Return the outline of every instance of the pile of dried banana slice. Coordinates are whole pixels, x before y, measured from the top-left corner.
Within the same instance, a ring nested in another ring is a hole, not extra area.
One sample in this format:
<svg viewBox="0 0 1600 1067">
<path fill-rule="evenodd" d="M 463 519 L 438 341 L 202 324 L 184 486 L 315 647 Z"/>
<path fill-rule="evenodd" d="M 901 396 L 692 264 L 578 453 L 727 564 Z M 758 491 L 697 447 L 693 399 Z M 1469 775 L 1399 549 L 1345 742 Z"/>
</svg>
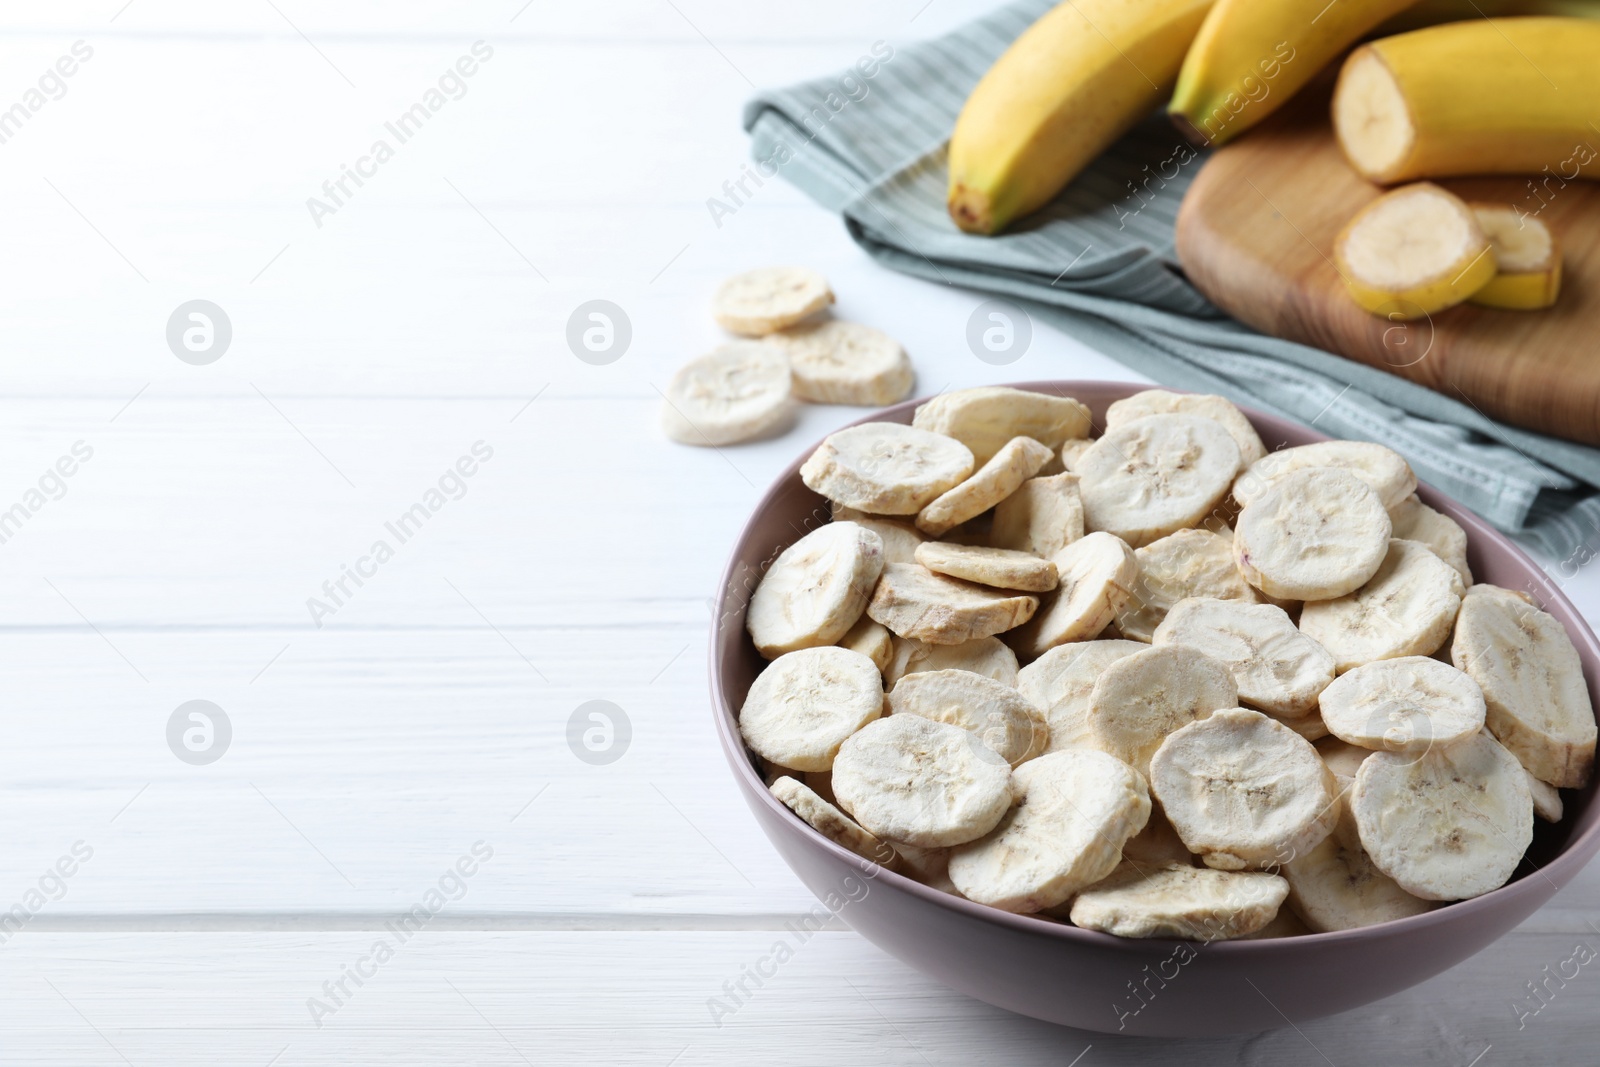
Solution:
<svg viewBox="0 0 1600 1067">
<path fill-rule="evenodd" d="M 1226 399 L 1149 390 L 1110 406 L 1103 436 L 1090 440 L 1091 412 L 1074 398 L 985 386 L 944 394 L 918 407 L 911 425 L 868 423 L 832 434 L 801 467 L 804 483 L 831 501 L 832 517 L 771 560 L 747 607 L 747 631 L 768 663 L 740 709 L 740 730 L 776 796 L 819 832 L 862 857 L 969 900 L 1127 937 L 1246 938 L 1348 929 L 1412 915 L 1504 885 L 1522 861 L 1538 817 L 1561 819 L 1560 789 L 1583 787 L 1592 771 L 1597 728 L 1578 654 L 1560 623 L 1521 592 L 1472 583 L 1463 529 L 1419 500 L 1409 465 L 1382 445 L 1337 441 L 1268 452 L 1247 419 Z"/>
</svg>

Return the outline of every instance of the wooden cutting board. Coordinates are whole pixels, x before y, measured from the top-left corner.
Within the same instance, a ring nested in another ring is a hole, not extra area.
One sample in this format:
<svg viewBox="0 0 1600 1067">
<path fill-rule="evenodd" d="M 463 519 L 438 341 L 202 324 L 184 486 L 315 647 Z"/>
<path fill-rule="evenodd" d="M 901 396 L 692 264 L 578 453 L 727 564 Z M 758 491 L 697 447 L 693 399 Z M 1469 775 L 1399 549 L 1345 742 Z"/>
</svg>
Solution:
<svg viewBox="0 0 1600 1067">
<path fill-rule="evenodd" d="M 1177 217 L 1177 254 L 1190 280 L 1217 305 L 1263 333 L 1311 345 L 1398 375 L 1473 405 L 1494 419 L 1587 444 L 1600 444 L 1600 182 L 1562 182 L 1553 176 L 1539 189 L 1526 177 L 1444 180 L 1439 183 L 1467 199 L 1517 204 L 1552 227 L 1564 246 L 1564 281 L 1557 305 L 1541 311 L 1505 311 L 1462 305 L 1410 323 L 1388 321 L 1361 310 L 1349 299 L 1332 261 L 1333 242 L 1345 222 L 1382 191 L 1353 172 L 1340 153 L 1328 120 L 1328 84 L 1311 88 L 1253 132 L 1215 152 L 1193 181 Z"/>
</svg>

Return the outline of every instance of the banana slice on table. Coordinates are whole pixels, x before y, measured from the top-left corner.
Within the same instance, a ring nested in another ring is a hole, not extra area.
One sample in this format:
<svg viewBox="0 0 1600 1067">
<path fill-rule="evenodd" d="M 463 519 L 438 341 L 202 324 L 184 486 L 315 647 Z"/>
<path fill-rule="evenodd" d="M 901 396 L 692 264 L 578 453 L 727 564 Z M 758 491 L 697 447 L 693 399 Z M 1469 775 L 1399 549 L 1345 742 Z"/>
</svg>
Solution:
<svg viewBox="0 0 1600 1067">
<path fill-rule="evenodd" d="M 1334 256 L 1348 292 L 1361 308 L 1394 321 L 1421 318 L 1467 300 L 1494 278 L 1497 268 L 1492 246 L 1471 209 L 1459 198 L 1433 183 L 1420 182 L 1387 192 L 1368 204 L 1349 221 L 1335 241 Z"/>
<path fill-rule="evenodd" d="M 1522 212 L 1508 205 L 1474 203 L 1469 206 L 1493 248 L 1497 266 L 1496 275 L 1470 298 L 1472 303 L 1492 307 L 1521 310 L 1539 309 L 1553 305 L 1559 294 L 1562 272 L 1560 243 L 1549 228 L 1532 213 Z"/>
<path fill-rule="evenodd" d="M 1072 469 L 1079 477 L 1087 529 L 1114 533 L 1136 548 L 1182 529 L 1197 525 L 1223 500 L 1240 468 L 1240 449 L 1226 429 L 1213 419 L 1191 414 L 1146 415 L 1108 431 L 1075 461 Z"/>
<path fill-rule="evenodd" d="M 1108 625 L 1128 599 L 1138 572 L 1132 549 L 1125 542 L 1108 533 L 1092 533 L 1066 547 L 1053 558 L 1058 570 L 1058 585 L 1029 625 L 1018 631 L 1013 643 L 1018 651 L 1029 657 L 1036 657 L 1061 644 L 1091 639 Z"/>
<path fill-rule="evenodd" d="M 1393 527 L 1392 537 L 1421 542 L 1456 569 L 1466 587 L 1473 586 L 1473 579 L 1467 560 L 1467 535 L 1461 526 L 1447 516 L 1426 505 L 1414 493 L 1390 511 Z"/>
<path fill-rule="evenodd" d="M 1012 595 L 934 574 L 920 565 L 887 564 L 866 608 L 867 614 L 899 636 L 939 644 L 954 645 L 1006 631 L 1027 622 L 1038 608 L 1039 598 L 1029 595 Z"/>
<path fill-rule="evenodd" d="M 841 808 L 878 837 L 923 848 L 947 847 L 975 840 L 992 830 L 1012 804 L 1011 772 L 1005 760 L 965 729 L 913 715 L 899 715 L 878 719 L 847 738 L 833 763 L 833 786 Z"/>
<path fill-rule="evenodd" d="M 791 376 L 787 358 L 778 346 L 758 341 L 733 341 L 680 367 L 664 390 L 660 421 L 668 438 L 683 444 L 711 447 L 731 445 L 763 436 L 789 421 L 794 409 L 791 397 Z"/>
<path fill-rule="evenodd" d="M 727 279 L 713 296 L 713 317 L 723 327 L 734 333 L 754 337 L 764 336 L 793 325 L 833 303 L 834 296 L 825 278 L 809 268 L 780 266 L 754 269 Z"/>
<path fill-rule="evenodd" d="M 1429 657 L 1413 657 L 1375 661 L 1348 671 L 1326 688 L 1320 699 L 1321 714 L 1331 733 L 1348 743 L 1370 749 L 1420 755 L 1435 746 L 1447 746 L 1473 736 L 1485 726 L 1485 702 L 1482 690 L 1471 677 L 1450 665 Z"/>
<path fill-rule="evenodd" d="M 1352 929 L 1421 914 L 1431 909 L 1431 903 L 1407 892 L 1376 867 L 1359 842 L 1353 817 L 1347 810 L 1341 814 L 1340 828 L 1303 854 L 1298 855 L 1282 866 L 1282 873 L 1289 885 L 1289 905 L 1313 932 L 1321 932 Z"/>
<path fill-rule="evenodd" d="M 1338 598 L 1307 603 L 1301 611 L 1300 629 L 1333 653 L 1339 673 L 1376 660 L 1432 655 L 1449 637 L 1464 591 L 1458 572 L 1419 542 L 1392 539 L 1382 565 L 1368 582 L 1355 591 Z"/>
<path fill-rule="evenodd" d="M 926 542 L 915 552 L 915 561 L 933 572 L 995 588 L 1021 590 L 1031 592 L 1048 592 L 1056 588 L 1059 579 L 1056 563 L 1025 552 L 994 548 L 957 545 L 940 542 Z"/>
<path fill-rule="evenodd" d="M 1031 438 L 1017 437 L 1008 442 L 970 477 L 929 503 L 918 514 L 915 525 L 926 534 L 938 536 L 990 509 L 1011 495 L 1053 457 L 1052 450 Z"/>
<path fill-rule="evenodd" d="M 773 340 L 782 346 L 790 361 L 794 395 L 803 400 L 819 403 L 877 407 L 895 403 L 909 395 L 914 385 L 914 374 L 909 358 L 900 344 L 883 332 L 867 325 L 828 318 L 819 322 L 796 325 L 773 335 Z"/>
<path fill-rule="evenodd" d="M 1346 470 L 1373 488 L 1386 509 L 1393 509 L 1415 492 L 1417 481 L 1414 473 L 1402 456 L 1388 447 L 1370 442 L 1334 440 L 1279 450 L 1250 465 L 1236 480 L 1232 488 L 1233 497 L 1241 506 L 1247 506 L 1278 480 L 1296 471 L 1314 467 L 1333 467 Z"/>
<path fill-rule="evenodd" d="M 1123 847 L 1145 824 L 1152 808 L 1145 782 L 1133 769 L 1110 756 L 1094 751 L 1066 751 L 1040 757 L 1016 769 L 1011 778 L 1017 801 L 992 831 L 981 839 L 956 847 L 949 858 L 949 875 L 960 892 L 969 899 L 1013 912 L 1030 913 L 1062 904 L 1076 892 L 1108 876 L 1118 865 Z"/>
<path fill-rule="evenodd" d="M 883 568 L 882 541 L 877 535 L 851 522 L 822 525 L 783 551 L 767 569 L 750 600 L 745 624 L 759 652 L 769 659 L 798 649 L 832 644 L 840 640 L 858 622 Z"/>
<path fill-rule="evenodd" d="M 1049 726 L 1048 752 L 1094 747 L 1087 719 L 1089 698 L 1095 682 L 1106 667 L 1117 660 L 1145 649 L 1146 645 L 1126 640 L 1094 640 L 1071 642 L 1051 649 L 1017 672 L 1017 685 L 1020 692 L 1036 706 L 1044 709 Z"/>
<path fill-rule="evenodd" d="M 1031 478 L 995 506 L 989 544 L 999 548 L 1026 552 L 1045 558 L 1053 557 L 1062 549 L 1084 536 L 1083 510 L 1076 475 L 1064 473 L 1050 476 Z"/>
<path fill-rule="evenodd" d="M 1528 782 L 1533 800 L 1535 815 L 1539 818 L 1552 823 L 1559 823 L 1563 816 L 1564 805 L 1558 789 L 1528 774 Z"/>
<path fill-rule="evenodd" d="M 1177 938 L 1207 942 L 1237 938 L 1259 931 L 1273 921 L 1288 894 L 1288 883 L 1276 874 L 1261 872 L 1229 872 L 1186 866 L 1147 870 L 1126 862 L 1105 879 L 1077 894 L 1069 914 L 1074 925 L 1129 938 Z"/>
<path fill-rule="evenodd" d="M 1093 746 L 1124 761 L 1148 777 L 1151 758 L 1170 733 L 1222 710 L 1237 707 L 1237 688 L 1227 666 L 1195 649 L 1177 646 L 1147 648 L 1112 662 L 1099 674 L 1089 696 L 1087 719 Z"/>
<path fill-rule="evenodd" d="M 1326 600 L 1355 591 L 1374 576 L 1386 557 L 1391 536 L 1391 521 L 1376 491 L 1352 473 L 1334 468 L 1309 468 L 1288 473 L 1243 506 L 1235 528 L 1233 547 L 1238 569 L 1250 584 L 1272 596 L 1300 600 Z"/>
<path fill-rule="evenodd" d="M 1000 386 L 985 386 L 945 392 L 920 405 L 914 413 L 912 426 L 957 439 L 971 450 L 977 463 L 984 463 L 1015 437 L 1028 437 L 1055 451 L 1068 439 L 1087 437 L 1091 424 L 1090 410 L 1076 399 Z"/>
<path fill-rule="evenodd" d="M 1016 654 L 998 638 L 990 636 L 952 645 L 931 644 L 920 640 L 896 637 L 894 641 L 894 654 L 885 673 L 886 684 L 893 685 L 908 674 L 953 669 L 971 671 L 1010 686 L 1016 686 L 1019 672 Z"/>
<path fill-rule="evenodd" d="M 754 681 L 739 712 L 739 729 L 747 745 L 758 755 L 785 768 L 806 772 L 830 770 L 842 743 L 882 713 L 884 701 L 882 679 L 872 661 L 862 654 L 830 646 L 790 652 L 771 662 Z"/>
<path fill-rule="evenodd" d="M 964 669 L 917 672 L 900 679 L 888 693 L 886 708 L 890 715 L 910 714 L 967 729 L 1014 768 L 1044 752 L 1049 732 L 1044 713 L 1013 687 Z"/>
<path fill-rule="evenodd" d="M 1243 708 L 1224 709 L 1172 732 L 1150 759 L 1150 787 L 1187 848 L 1211 867 L 1224 870 L 1277 867 L 1309 851 L 1332 832 L 1339 812 L 1335 780 L 1310 742 L 1262 713 Z"/>
<path fill-rule="evenodd" d="M 1317 707 L 1319 694 L 1335 680 L 1335 658 L 1318 643 L 1301 632 L 1282 609 L 1270 604 L 1253 604 L 1206 598 L 1189 598 L 1175 605 L 1154 633 L 1154 646 L 1180 645 L 1198 649 L 1225 665 L 1233 676 L 1241 701 L 1280 718 L 1300 717 Z"/>
<path fill-rule="evenodd" d="M 1117 631 L 1125 638 L 1149 643 L 1172 606 L 1189 597 L 1202 597 L 1259 604 L 1262 596 L 1243 578 L 1234 560 L 1231 539 L 1205 529 L 1181 530 L 1134 551 L 1139 574 L 1132 596 L 1116 617 Z"/>
<path fill-rule="evenodd" d="M 1242 464 L 1248 465 L 1266 456 L 1266 449 L 1258 433 L 1237 406 L 1222 396 L 1215 395 L 1180 393 L 1157 389 L 1143 391 L 1112 403 L 1106 411 L 1105 424 L 1108 431 L 1144 416 L 1154 414 L 1187 413 L 1214 419 L 1226 429 L 1239 447 Z"/>
<path fill-rule="evenodd" d="M 884 627 L 863 614 L 855 624 L 836 644 L 841 647 L 863 654 L 873 661 L 881 673 L 886 673 L 892 661 L 894 650 L 894 636 Z"/>
<path fill-rule="evenodd" d="M 1561 622 L 1511 591 L 1488 585 L 1476 585 L 1463 600 L 1451 649 L 1451 661 L 1480 685 L 1487 703 L 1487 728 L 1539 780 L 1561 788 L 1579 788 L 1588 783 L 1594 762 L 1597 734 L 1596 723 L 1579 656 Z"/>
<path fill-rule="evenodd" d="M 915 514 L 943 493 L 963 481 L 974 469 L 973 455 L 963 444 L 948 437 L 895 423 L 873 422 L 847 428 L 828 436 L 800 468 L 801 479 L 810 488 L 838 504 L 877 515 L 906 515 Z"/>
<path fill-rule="evenodd" d="M 893 848 L 866 830 L 810 788 L 792 777 L 784 776 L 775 780 L 769 788 L 773 795 L 811 827 L 833 842 L 863 858 L 890 869 L 898 867 L 899 859 Z"/>
<path fill-rule="evenodd" d="M 1392 752 L 1376 752 L 1360 765 L 1350 799 L 1360 840 L 1375 865 L 1409 893 L 1427 900 L 1454 900 L 1475 897 L 1503 885 L 1514 872 L 1533 838 L 1533 801 L 1526 774 L 1513 755 L 1484 730 L 1467 740 L 1447 747 L 1437 747 L 1418 757 Z"/>
<path fill-rule="evenodd" d="M 915 550 L 926 538 L 909 522 L 877 516 L 831 502 L 830 510 L 833 522 L 851 521 L 877 534 L 883 542 L 883 558 L 885 563 L 911 563 L 915 561 Z"/>
</svg>

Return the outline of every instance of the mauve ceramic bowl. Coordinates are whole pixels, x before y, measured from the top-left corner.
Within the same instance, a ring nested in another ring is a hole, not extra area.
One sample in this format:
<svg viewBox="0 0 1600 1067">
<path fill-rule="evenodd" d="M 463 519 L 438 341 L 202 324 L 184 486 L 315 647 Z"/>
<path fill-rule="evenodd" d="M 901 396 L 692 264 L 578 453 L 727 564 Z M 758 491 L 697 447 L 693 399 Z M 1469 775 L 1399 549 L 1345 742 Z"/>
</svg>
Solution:
<svg viewBox="0 0 1600 1067">
<path fill-rule="evenodd" d="M 744 607 L 765 563 L 829 516 L 828 502 L 804 486 L 797 471 L 809 449 L 767 491 L 736 545 L 720 586 L 710 658 L 713 707 L 721 745 L 742 793 L 765 833 L 801 880 L 849 925 L 879 947 L 954 989 L 1017 1013 L 1086 1029 L 1138 1035 L 1192 1037 L 1263 1030 L 1352 1009 L 1415 985 L 1480 951 L 1531 915 L 1574 877 L 1600 848 L 1600 814 L 1594 782 L 1582 791 L 1564 791 L 1565 817 L 1558 826 L 1538 821 L 1529 855 L 1508 885 L 1474 899 L 1445 905 L 1423 915 L 1355 930 L 1279 939 L 1211 943 L 1128 939 L 979 905 L 875 868 L 812 830 L 768 793 L 739 737 L 736 714 L 763 663 L 744 630 Z M 1469 512 L 1424 485 L 1418 495 L 1464 527 L 1470 539 L 1468 556 L 1475 579 L 1532 593 L 1568 630 L 1582 659 L 1592 699 L 1600 706 L 1600 644 L 1572 604 L 1518 548 Z M 1017 387 L 1076 397 L 1094 410 L 1097 431 L 1109 403 L 1148 387 L 1114 381 L 1020 382 Z M 1269 449 L 1324 440 L 1325 436 L 1281 419 L 1245 409 Z M 917 401 L 909 401 L 859 420 L 909 423 Z"/>
</svg>

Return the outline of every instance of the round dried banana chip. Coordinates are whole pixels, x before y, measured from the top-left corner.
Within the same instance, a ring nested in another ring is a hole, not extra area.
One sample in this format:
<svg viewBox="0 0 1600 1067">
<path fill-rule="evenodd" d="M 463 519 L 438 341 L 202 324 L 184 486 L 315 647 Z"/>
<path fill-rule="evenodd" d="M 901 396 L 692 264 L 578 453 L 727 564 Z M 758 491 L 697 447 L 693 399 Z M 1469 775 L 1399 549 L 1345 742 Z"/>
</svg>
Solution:
<svg viewBox="0 0 1600 1067">
<path fill-rule="evenodd" d="M 1116 618 L 1116 629 L 1123 637 L 1148 643 L 1169 610 L 1180 601 L 1193 596 L 1254 603 L 1262 601 L 1258 592 L 1244 580 L 1234 561 L 1231 539 L 1207 530 L 1181 530 L 1134 551 L 1139 574 L 1132 596 Z"/>
<path fill-rule="evenodd" d="M 833 842 L 863 858 L 890 869 L 898 867 L 899 858 L 891 847 L 867 831 L 814 791 L 792 777 L 784 776 L 776 779 L 769 787 L 773 795 L 805 822 Z"/>
<path fill-rule="evenodd" d="M 936 396 L 915 409 L 912 426 L 958 439 L 972 451 L 977 463 L 984 463 L 1012 439 L 1020 436 L 1030 438 L 1055 451 L 1066 439 L 1086 437 L 1091 425 L 1090 409 L 1075 399 L 1000 386 L 987 386 L 956 390 Z"/>
<path fill-rule="evenodd" d="M 907 515 L 915 513 L 966 478 L 973 471 L 973 455 L 960 441 L 895 423 L 872 422 L 850 427 L 828 436 L 800 468 L 801 478 L 807 486 L 836 503 L 877 515 Z"/>
<path fill-rule="evenodd" d="M 1280 478 L 1243 508 L 1235 527 L 1234 550 L 1239 570 L 1252 585 L 1273 596 L 1299 600 L 1325 600 L 1351 593 L 1371 579 L 1382 563 L 1390 543 L 1391 522 L 1376 493 L 1368 485 L 1347 471 L 1331 468 L 1311 468 L 1292 472 Z"/>
<path fill-rule="evenodd" d="M 713 317 L 724 329 L 746 336 L 763 336 L 792 325 L 832 304 L 834 297 L 825 278 L 815 271 L 806 268 L 778 266 L 753 269 L 728 279 L 719 288 L 713 298 Z"/>
<path fill-rule="evenodd" d="M 1279 450 L 1251 464 L 1239 476 L 1232 489 L 1235 500 L 1246 507 L 1277 480 L 1293 472 L 1309 468 L 1329 467 L 1347 470 L 1373 488 L 1385 508 L 1397 507 L 1416 490 L 1415 473 L 1398 453 L 1382 445 L 1362 441 L 1334 440 Z"/>
<path fill-rule="evenodd" d="M 1339 673 L 1376 660 L 1429 655 L 1439 649 L 1450 635 L 1464 590 L 1458 573 L 1426 547 L 1416 542 L 1394 539 L 1376 574 L 1357 590 L 1341 597 L 1304 604 L 1299 628 L 1333 654 Z"/>
<path fill-rule="evenodd" d="M 1072 463 L 1072 471 L 1079 476 L 1087 529 L 1114 533 L 1136 548 L 1200 522 L 1223 500 L 1240 466 L 1239 446 L 1216 420 L 1189 414 L 1146 415 L 1109 431 Z"/>
<path fill-rule="evenodd" d="M 1410 894 L 1377 868 L 1358 841 L 1353 818 L 1346 810 L 1341 816 L 1341 828 L 1283 866 L 1282 873 L 1290 887 L 1289 904 L 1313 932 L 1353 929 L 1424 913 L 1430 909 L 1431 903 Z"/>
<path fill-rule="evenodd" d="M 1467 535 L 1461 526 L 1447 516 L 1423 503 L 1414 493 L 1390 512 L 1393 523 L 1393 537 L 1417 541 L 1424 544 L 1457 570 L 1465 586 L 1472 587 L 1473 579 L 1467 559 Z"/>
<path fill-rule="evenodd" d="M 911 714 L 967 729 L 1014 767 L 1043 753 L 1049 733 L 1044 714 L 1016 689 L 965 669 L 916 672 L 899 680 L 887 695 L 887 710 L 891 715 Z"/>
<path fill-rule="evenodd" d="M 1328 651 L 1297 629 L 1286 613 L 1275 605 L 1193 597 L 1177 603 L 1154 632 L 1155 646 L 1180 645 L 1196 648 L 1226 665 L 1238 686 L 1240 701 L 1284 719 L 1305 715 L 1317 706 L 1319 694 L 1335 679 L 1334 660 Z"/>
<path fill-rule="evenodd" d="M 684 365 L 673 376 L 662 396 L 661 423 L 666 436 L 682 444 L 711 447 L 735 444 L 762 436 L 787 423 L 793 415 L 790 369 L 787 358 L 779 347 L 763 342 L 741 341 L 728 343 Z"/>
<path fill-rule="evenodd" d="M 1485 724 L 1485 700 L 1481 689 L 1471 677 L 1452 666 L 1429 657 L 1404 657 L 1365 664 L 1342 675 L 1321 694 L 1320 705 L 1322 716 L 1331 733 L 1352 745 L 1418 756 L 1437 745 L 1450 745 L 1475 735 Z"/>
<path fill-rule="evenodd" d="M 995 506 L 989 544 L 999 548 L 1026 552 L 1049 559 L 1084 535 L 1082 506 L 1076 475 L 1063 473 L 1051 476 L 1031 478 Z"/>
<path fill-rule="evenodd" d="M 749 748 L 761 757 L 789 769 L 808 772 L 830 770 L 842 742 L 882 714 L 884 699 L 882 679 L 872 661 L 860 653 L 832 646 L 790 652 L 771 662 L 753 682 L 739 714 L 739 730 Z"/>
<path fill-rule="evenodd" d="M 794 395 L 803 400 L 819 403 L 879 407 L 898 402 L 911 393 L 915 378 L 909 358 L 899 343 L 878 329 L 858 323 L 829 319 L 790 327 L 772 336 L 783 347 L 791 363 Z"/>
<path fill-rule="evenodd" d="M 932 501 L 919 512 L 916 521 L 917 528 L 932 536 L 938 536 L 980 515 L 1011 495 L 1025 482 L 1034 476 L 1053 455 L 1050 449 L 1028 437 L 1018 437 L 1007 443 L 969 478 Z"/>
<path fill-rule="evenodd" d="M 1049 726 L 1048 752 L 1094 747 L 1088 723 L 1088 701 L 1095 682 L 1106 667 L 1117 660 L 1145 649 L 1145 645 L 1127 640 L 1093 640 L 1067 643 L 1051 649 L 1018 672 L 1016 681 L 1020 692 L 1036 706 L 1044 709 Z"/>
<path fill-rule="evenodd" d="M 853 522 L 877 534 L 883 542 L 883 559 L 885 563 L 915 563 L 915 550 L 926 538 L 908 522 L 876 516 L 837 504 L 831 504 L 831 519 L 836 522 Z"/>
<path fill-rule="evenodd" d="M 1189 866 L 1146 869 L 1125 862 L 1106 878 L 1082 892 L 1074 899 L 1069 916 L 1076 926 L 1131 938 L 1176 938 L 1208 942 L 1253 934 L 1271 923 L 1288 894 L 1288 883 L 1276 874 L 1261 872 L 1227 872 Z"/>
<path fill-rule="evenodd" d="M 1093 746 L 1120 759 L 1148 777 L 1151 757 L 1170 733 L 1221 710 L 1235 708 L 1238 702 L 1237 688 L 1226 666 L 1196 649 L 1177 645 L 1147 648 L 1111 663 L 1100 673 L 1090 693 L 1087 716 Z"/>
<path fill-rule="evenodd" d="M 885 567 L 866 609 L 869 616 L 901 637 L 913 638 L 935 644 L 959 644 L 1012 629 L 1028 620 L 1038 608 L 1039 598 L 1027 595 L 1012 595 L 937 575 L 918 565 L 890 564 Z"/>
<path fill-rule="evenodd" d="M 1116 536 L 1106 533 L 1091 533 L 1069 545 L 1054 557 L 1058 572 L 1058 590 L 1047 598 L 1031 624 L 1017 633 L 1014 641 L 1019 652 L 1030 657 L 1038 656 L 1061 644 L 1092 639 L 1105 628 L 1128 600 L 1137 575 L 1137 566 L 1132 549 Z"/>
<path fill-rule="evenodd" d="M 1052 591 L 1058 583 L 1058 572 L 1055 563 L 1025 552 L 984 547 L 956 545 L 940 542 L 925 542 L 915 552 L 915 561 L 933 572 L 995 588 L 1042 592 Z"/>
<path fill-rule="evenodd" d="M 1141 417 L 1154 414 L 1185 413 L 1214 419 L 1226 429 L 1239 447 L 1242 464 L 1247 466 L 1267 455 L 1265 446 L 1251 423 L 1231 401 L 1216 395 L 1177 393 L 1156 389 L 1141 392 L 1113 403 L 1108 407 L 1105 417 L 1106 428 L 1110 430 Z"/>
<path fill-rule="evenodd" d="M 848 521 L 820 526 L 783 551 L 766 571 L 751 598 L 745 624 L 758 650 L 769 659 L 794 650 L 836 643 L 858 622 L 883 568 L 881 539 L 874 533 Z"/>
<path fill-rule="evenodd" d="M 996 637 L 985 637 L 954 645 L 932 644 L 918 640 L 896 637 L 894 641 L 894 654 L 885 673 L 886 684 L 892 685 L 908 674 L 951 669 L 970 671 L 1010 686 L 1016 686 L 1018 677 L 1018 661 L 1015 653 Z"/>
</svg>

